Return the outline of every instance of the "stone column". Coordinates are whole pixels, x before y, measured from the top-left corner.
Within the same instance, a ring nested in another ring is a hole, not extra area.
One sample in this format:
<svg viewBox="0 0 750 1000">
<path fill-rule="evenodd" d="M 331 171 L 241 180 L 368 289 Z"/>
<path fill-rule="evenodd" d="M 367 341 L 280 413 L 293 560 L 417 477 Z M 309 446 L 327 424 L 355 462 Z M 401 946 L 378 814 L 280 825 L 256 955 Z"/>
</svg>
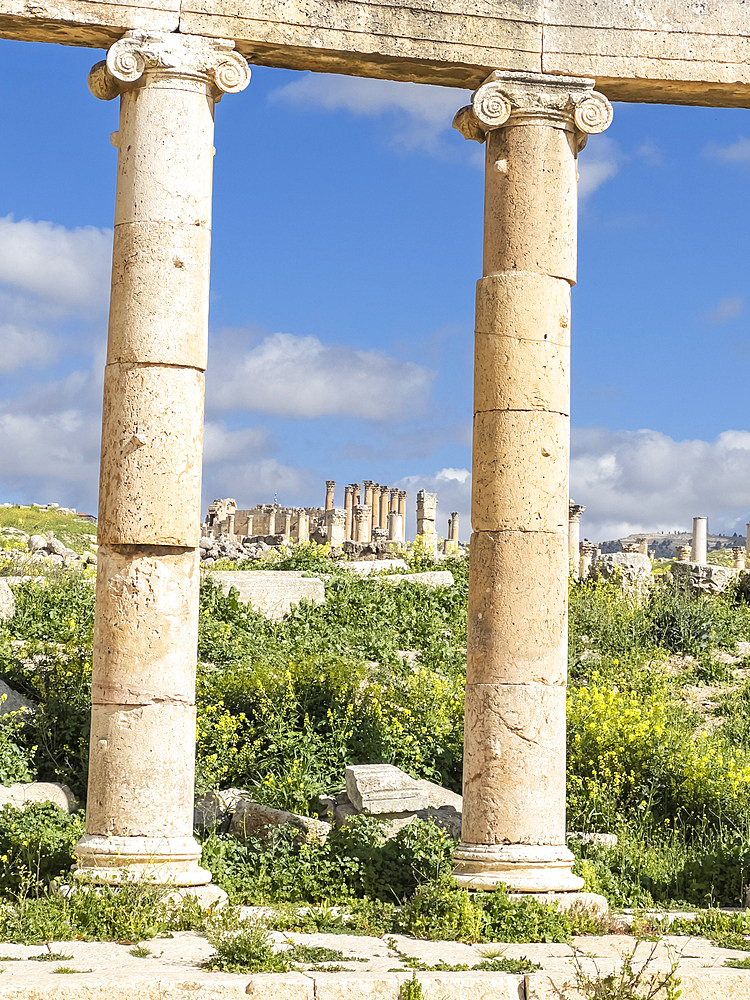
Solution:
<svg viewBox="0 0 750 1000">
<path fill-rule="evenodd" d="M 379 527 L 379 504 L 380 488 L 379 484 L 373 482 L 372 487 L 371 512 L 371 539 L 374 539 L 374 532 L 377 527 Z"/>
<path fill-rule="evenodd" d="M 326 511 L 327 540 L 329 544 L 335 547 L 339 547 L 345 541 L 345 525 L 346 517 L 344 509 L 333 509 Z"/>
<path fill-rule="evenodd" d="M 745 569 L 745 549 L 740 546 L 732 546 L 733 564 L 734 569 L 743 570 Z"/>
<path fill-rule="evenodd" d="M 370 542 L 372 535 L 372 511 L 374 483 L 371 481 L 364 481 L 363 485 L 364 489 L 364 498 L 362 506 L 367 506 L 369 511 L 369 515 L 368 536 L 367 541 Z M 357 538 L 358 542 L 360 540 L 358 536 Z"/>
<path fill-rule="evenodd" d="M 384 486 L 380 486 L 379 513 L 379 527 L 387 530 L 388 518 L 388 506 L 389 488 Z"/>
<path fill-rule="evenodd" d="M 452 512 L 448 522 L 448 533 L 444 543 L 443 550 L 445 555 L 458 553 L 458 542 L 459 512 Z"/>
<path fill-rule="evenodd" d="M 186 886 L 208 883 L 211 874 L 199 867 L 201 848 L 192 837 L 195 727 L 195 676 L 198 618 L 198 568 L 204 373 L 206 363 L 214 104 L 224 93 L 241 91 L 249 81 L 248 66 L 227 41 L 135 29 L 116 42 L 88 76 L 92 93 L 103 100 L 121 96 L 119 132 L 112 139 L 119 150 L 107 364 L 105 370 L 98 534 L 99 542 L 92 686 L 92 712 L 86 833 L 76 846 L 79 877 L 115 882 L 138 878 Z"/>
<path fill-rule="evenodd" d="M 353 518 L 353 498 L 356 487 L 352 484 L 345 486 L 345 536 L 346 540 L 352 540 Z"/>
<path fill-rule="evenodd" d="M 354 510 L 355 534 L 355 542 L 367 544 L 370 540 L 370 518 L 371 514 L 369 506 L 365 505 L 355 505 Z"/>
<path fill-rule="evenodd" d="M 565 726 L 568 553 L 569 359 L 570 287 L 575 281 L 577 173 L 576 157 L 588 133 L 604 131 L 613 113 L 605 97 L 593 92 L 593 80 L 495 72 L 473 95 L 473 104 L 459 112 L 453 124 L 467 137 L 486 143 L 484 277 L 478 282 L 476 315 L 471 553 L 469 590 L 462 841 L 456 853 L 456 880 L 469 887 L 491 889 L 501 883 L 514 892 L 577 891 L 584 882 L 571 872 L 573 857 L 565 842 Z"/>
<path fill-rule="evenodd" d="M 307 513 L 304 509 L 299 509 L 297 517 L 297 539 L 298 543 L 305 543 L 309 542 L 309 517 Z"/>
<path fill-rule="evenodd" d="M 288 542 L 291 537 L 291 525 L 292 519 L 291 512 L 286 512 L 284 515 L 283 528 L 283 532 L 284 540 Z"/>
<path fill-rule="evenodd" d="M 707 532 L 708 518 L 704 516 L 693 517 L 692 550 L 692 562 L 702 564 L 707 564 Z"/>
<path fill-rule="evenodd" d="M 406 509 L 407 491 L 400 490 L 398 493 L 398 513 L 400 514 L 401 522 L 401 543 L 406 545 Z"/>
<path fill-rule="evenodd" d="M 246 533 L 248 537 L 253 535 L 254 521 L 254 517 L 251 513 L 247 516 Z"/>
<path fill-rule="evenodd" d="M 397 511 L 393 510 L 388 514 L 388 538 L 390 542 L 398 543 L 402 543 L 402 529 L 401 516 Z"/>
<path fill-rule="evenodd" d="M 421 539 L 427 550 L 434 555 L 436 553 L 437 537 L 435 526 L 436 518 L 437 495 L 420 489 L 417 494 L 416 521 L 416 536 Z"/>
<path fill-rule="evenodd" d="M 362 487 L 358 484 L 354 484 L 353 487 L 352 506 L 360 505 L 362 500 Z"/>
<path fill-rule="evenodd" d="M 235 533 L 235 513 L 229 513 L 227 519 L 227 534 L 231 537 L 233 537 Z"/>
<path fill-rule="evenodd" d="M 747 557 L 750 557 L 750 521 L 746 525 L 746 543 L 745 548 Z"/>
<path fill-rule="evenodd" d="M 275 508 L 272 507 L 268 509 L 267 518 L 267 535 L 275 535 L 277 532 L 277 512 Z"/>
<path fill-rule="evenodd" d="M 398 512 L 398 499 L 400 491 L 396 489 L 389 489 L 389 503 L 388 507 L 389 513 L 392 511 Z"/>
<path fill-rule="evenodd" d="M 690 562 L 691 560 L 692 546 L 688 545 L 678 545 L 676 548 L 676 558 L 678 562 Z"/>
<path fill-rule="evenodd" d="M 568 524 L 568 545 L 570 573 L 573 575 L 574 579 L 578 579 L 579 572 L 580 524 L 581 517 L 585 510 L 585 506 L 569 501 Z"/>
<path fill-rule="evenodd" d="M 589 575 L 594 557 L 597 551 L 597 545 L 586 540 L 580 542 L 579 553 L 579 580 L 586 580 Z"/>
<path fill-rule="evenodd" d="M 334 508 L 335 492 L 336 481 L 326 481 L 326 494 L 325 509 L 330 510 Z"/>
</svg>

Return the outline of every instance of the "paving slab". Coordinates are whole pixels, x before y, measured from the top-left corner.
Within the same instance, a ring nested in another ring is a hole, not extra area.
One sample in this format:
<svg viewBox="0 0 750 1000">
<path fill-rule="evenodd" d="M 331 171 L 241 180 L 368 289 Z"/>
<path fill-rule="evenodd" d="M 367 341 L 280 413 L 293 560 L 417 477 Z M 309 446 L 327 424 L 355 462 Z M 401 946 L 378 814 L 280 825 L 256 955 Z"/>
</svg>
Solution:
<svg viewBox="0 0 750 1000">
<path fill-rule="evenodd" d="M 286 974 L 223 974 L 203 968 L 213 949 L 202 934 L 188 931 L 142 943 L 151 953 L 142 959 L 131 954 L 132 944 L 67 941 L 32 946 L 0 943 L 0 1000 L 211 1000 L 233 1000 L 251 995 L 256 1000 L 398 1000 L 402 985 L 415 974 L 428 1000 L 577 1000 L 575 964 L 587 975 L 606 975 L 618 968 L 623 955 L 633 952 L 635 968 L 651 957 L 649 969 L 657 973 L 668 972 L 676 956 L 683 1000 L 750 1000 L 750 972 L 725 967 L 728 958 L 747 958 L 747 952 L 716 948 L 703 938 L 664 936 L 655 946 L 624 934 L 577 938 L 573 944 L 476 944 L 418 941 L 403 935 L 386 935 L 381 938 L 323 933 L 271 932 L 276 949 L 298 944 L 328 947 L 344 953 L 336 963 L 346 971 L 320 971 L 309 968 Z M 542 966 L 541 971 L 525 975 L 470 970 L 462 972 L 412 971 L 400 961 L 407 955 L 429 964 L 471 965 L 498 955 L 509 958 L 526 958 Z M 50 961 L 33 960 L 49 952 L 66 957 Z M 67 973 L 56 972 L 60 965 L 76 971 Z M 261 912 L 248 908 L 247 914 Z"/>
</svg>

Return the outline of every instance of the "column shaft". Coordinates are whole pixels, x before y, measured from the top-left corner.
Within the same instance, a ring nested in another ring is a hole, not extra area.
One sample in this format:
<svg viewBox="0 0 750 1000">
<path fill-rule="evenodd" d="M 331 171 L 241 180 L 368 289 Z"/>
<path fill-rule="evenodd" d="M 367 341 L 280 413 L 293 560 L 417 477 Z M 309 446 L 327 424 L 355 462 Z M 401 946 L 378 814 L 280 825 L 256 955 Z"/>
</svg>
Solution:
<svg viewBox="0 0 750 1000">
<path fill-rule="evenodd" d="M 182 885 L 208 883 L 211 874 L 199 868 L 200 848 L 192 836 L 195 723 L 195 676 L 198 616 L 198 570 L 204 371 L 206 363 L 214 102 L 225 88 L 218 78 L 226 66 L 247 84 L 248 68 L 227 42 L 130 31 L 90 73 L 94 95 L 108 99 L 121 94 L 112 284 L 104 394 L 98 536 L 99 544 L 92 682 L 92 716 L 86 834 L 77 846 L 78 875 L 106 882 L 139 877 Z"/>
<path fill-rule="evenodd" d="M 486 137 L 484 277 L 477 283 L 471 540 L 466 683 L 462 842 L 456 854 L 456 878 L 466 886 L 489 889 L 501 882 L 516 891 L 574 891 L 583 881 L 571 874 L 572 855 L 565 846 L 565 690 L 566 690 L 568 535 L 569 367 L 570 286 L 575 282 L 577 151 L 580 137 L 574 125 L 571 90 L 590 95 L 591 82 L 516 78 L 496 72 L 475 95 L 468 131 L 466 112 L 456 116 L 464 134 L 479 126 Z"/>
</svg>

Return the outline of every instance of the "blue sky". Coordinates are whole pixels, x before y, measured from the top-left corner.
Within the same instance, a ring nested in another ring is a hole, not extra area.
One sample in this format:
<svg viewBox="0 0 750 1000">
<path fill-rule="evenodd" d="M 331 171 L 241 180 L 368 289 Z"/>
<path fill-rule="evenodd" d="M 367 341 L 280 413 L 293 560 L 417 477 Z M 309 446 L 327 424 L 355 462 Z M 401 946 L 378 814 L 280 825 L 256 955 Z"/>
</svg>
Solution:
<svg viewBox="0 0 750 1000">
<path fill-rule="evenodd" d="M 480 148 L 449 128 L 454 111 L 467 101 L 466 91 L 255 68 L 247 91 L 223 99 L 217 111 L 204 507 L 216 496 L 234 496 L 242 507 L 277 497 L 284 504 L 322 503 L 325 478 L 337 479 L 340 505 L 345 483 L 368 479 L 409 489 L 437 490 L 440 532 L 451 510 L 459 510 L 468 536 L 474 282 L 480 276 L 483 185 Z M 591 139 L 580 160 L 579 284 L 573 292 L 572 496 L 587 506 L 583 534 L 608 539 L 634 530 L 688 528 L 693 514 L 707 514 L 713 530 L 741 528 L 750 517 L 750 438 L 747 398 L 750 238 L 746 195 L 750 178 L 750 120 L 746 111 L 618 105 L 609 132 Z M 86 89 L 86 74 L 101 52 L 0 41 L 0 67 L 5 153 L 0 163 L 0 501 L 53 501 L 95 512 L 101 397 L 116 159 L 108 135 L 117 128 L 117 103 L 97 102 Z"/>
</svg>

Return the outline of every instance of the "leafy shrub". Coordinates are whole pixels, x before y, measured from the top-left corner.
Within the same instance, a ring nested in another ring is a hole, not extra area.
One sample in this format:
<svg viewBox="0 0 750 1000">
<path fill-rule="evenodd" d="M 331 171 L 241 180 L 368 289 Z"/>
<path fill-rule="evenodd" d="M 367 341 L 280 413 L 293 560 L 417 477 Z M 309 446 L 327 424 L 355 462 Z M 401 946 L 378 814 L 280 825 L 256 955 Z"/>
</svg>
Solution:
<svg viewBox="0 0 750 1000">
<path fill-rule="evenodd" d="M 62 875 L 67 875 L 73 862 L 73 847 L 84 831 L 83 817 L 79 814 L 69 815 L 52 802 L 29 803 L 24 809 L 6 805 L 0 809 L 0 892 L 5 894 L 31 890 L 38 894 L 48 882 Z"/>
<path fill-rule="evenodd" d="M 24 736 L 27 725 L 27 712 L 10 712 L 0 717 L 0 786 L 21 782 L 34 781 L 35 773 L 32 760 L 36 747 L 29 747 L 30 740 Z M 0 707 L 2 707 L 2 698 L 0 698 Z"/>
</svg>

